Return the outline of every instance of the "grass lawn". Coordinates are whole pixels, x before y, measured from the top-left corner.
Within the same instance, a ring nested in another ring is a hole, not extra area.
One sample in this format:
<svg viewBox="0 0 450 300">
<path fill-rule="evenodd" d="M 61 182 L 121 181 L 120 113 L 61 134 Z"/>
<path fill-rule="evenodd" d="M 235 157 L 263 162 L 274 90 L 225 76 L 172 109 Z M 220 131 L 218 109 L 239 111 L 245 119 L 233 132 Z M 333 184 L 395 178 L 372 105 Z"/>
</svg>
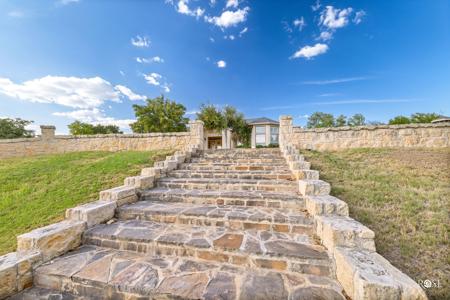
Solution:
<svg viewBox="0 0 450 300">
<path fill-rule="evenodd" d="M 427 279 L 440 281 L 440 288 L 431 288 L 425 291 L 431 299 L 449 299 L 450 295 L 450 265 L 449 236 L 450 222 L 449 218 L 450 206 L 450 149 L 356 149 L 332 152 L 301 151 L 312 164 L 312 168 L 320 171 L 321 179 L 332 183 L 332 194 L 348 203 L 351 217 L 355 218 L 373 230 L 376 235 L 375 239 L 378 252 L 388 259 L 391 263 L 417 281 Z"/>
<path fill-rule="evenodd" d="M 168 151 L 130 152 L 82 152 L 0 160 L 0 255 L 16 250 L 16 236 L 42 226 L 62 220 L 66 209 L 84 203 L 97 200 L 99 191 L 116 186 L 122 185 L 125 177 L 137 175 L 143 167 L 152 166 L 154 161 L 161 160 L 167 155 L 173 153 Z"/>
</svg>

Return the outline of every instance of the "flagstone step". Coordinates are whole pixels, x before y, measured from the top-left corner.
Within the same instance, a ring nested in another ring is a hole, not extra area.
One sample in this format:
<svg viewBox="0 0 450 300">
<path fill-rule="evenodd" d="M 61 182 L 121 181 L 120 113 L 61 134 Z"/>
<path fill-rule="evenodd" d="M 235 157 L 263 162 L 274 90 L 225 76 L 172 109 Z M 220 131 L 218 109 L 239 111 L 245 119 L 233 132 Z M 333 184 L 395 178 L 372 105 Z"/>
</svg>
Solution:
<svg viewBox="0 0 450 300">
<path fill-rule="evenodd" d="M 223 171 L 227 170 L 248 171 L 263 171 L 263 170 L 276 172 L 281 171 L 285 172 L 289 171 L 289 167 L 285 164 L 281 165 L 254 164 L 245 164 L 223 163 L 217 163 L 213 164 L 205 163 L 195 163 L 190 164 L 184 163 L 179 165 L 178 170 L 200 170 Z"/>
<path fill-rule="evenodd" d="M 159 187 L 143 191 L 141 195 L 141 200 L 145 200 L 169 202 L 180 202 L 198 204 L 229 205 L 283 208 L 290 208 L 300 210 L 305 208 L 305 198 L 294 193 L 273 192 L 265 191 L 238 191 L 216 190 L 201 190 L 175 189 L 163 188 Z"/>
<path fill-rule="evenodd" d="M 249 267 L 265 268 L 324 276 L 330 275 L 331 262 L 326 250 L 323 246 L 317 244 L 309 235 L 303 234 L 271 232 L 266 230 L 233 230 L 223 227 L 195 226 L 159 223 L 149 221 L 133 220 L 121 221 L 111 224 L 100 224 L 86 231 L 83 236 L 83 244 L 156 255 L 187 256 L 199 259 L 228 263 Z"/>
<path fill-rule="evenodd" d="M 190 162 L 193 163 L 207 163 L 212 164 L 223 163 L 246 164 L 254 164 L 275 165 L 286 165 L 286 161 L 285 159 L 281 157 L 263 158 L 258 157 L 252 158 L 207 158 L 202 157 L 198 158 L 192 158 Z"/>
<path fill-rule="evenodd" d="M 234 170 L 222 171 L 200 170 L 175 170 L 168 174 L 169 177 L 180 178 L 223 178 L 246 179 L 262 179 L 285 180 L 293 180 L 294 177 L 290 171 L 274 172 L 261 170 L 249 171 L 240 171 Z"/>
<path fill-rule="evenodd" d="M 118 209 L 116 214 L 118 219 L 123 220 L 130 220 L 134 219 L 166 223 L 187 224 L 201 226 L 210 226 L 223 227 L 236 230 L 256 229 L 277 232 L 282 232 L 312 234 L 313 219 L 309 217 L 307 213 L 291 209 L 282 209 L 238 206 L 178 203 L 169 202 L 139 201 L 139 202 L 123 206 Z"/>
<path fill-rule="evenodd" d="M 277 271 L 258 268 L 245 268 L 225 263 L 197 260 L 187 257 L 177 257 L 155 256 L 92 246 L 84 246 L 79 249 L 38 267 L 35 271 L 35 288 L 27 290 L 22 293 L 23 297 L 15 299 L 44 299 L 46 293 L 50 295 L 59 293 L 54 291 L 64 291 L 62 298 L 58 297 L 47 299 L 206 299 L 278 299 L 282 300 L 293 299 L 334 299 L 345 300 L 341 285 L 334 280 L 327 277 Z M 31 298 L 34 294 L 38 297 Z"/>
<path fill-rule="evenodd" d="M 264 180 L 244 179 L 210 178 L 174 178 L 168 177 L 159 179 L 157 183 L 158 187 L 191 189 L 205 189 L 228 190 L 254 190 L 275 191 L 279 191 L 296 193 L 298 190 L 298 185 L 296 182 L 285 180 Z"/>
</svg>

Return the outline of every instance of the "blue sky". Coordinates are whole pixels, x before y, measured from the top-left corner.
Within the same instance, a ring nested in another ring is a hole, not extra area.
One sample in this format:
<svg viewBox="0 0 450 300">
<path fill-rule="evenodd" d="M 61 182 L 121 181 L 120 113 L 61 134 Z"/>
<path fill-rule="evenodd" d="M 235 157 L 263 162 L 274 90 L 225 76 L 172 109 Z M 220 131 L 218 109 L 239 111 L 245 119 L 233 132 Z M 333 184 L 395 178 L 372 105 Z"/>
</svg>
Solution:
<svg viewBox="0 0 450 300">
<path fill-rule="evenodd" d="M 179 0 L 168 1 L 45 0 L 0 0 L 0 117 L 17 117 L 34 120 L 36 124 L 54 124 L 58 133 L 67 133 L 67 125 L 75 119 L 94 123 L 117 124 L 127 131 L 127 124 L 134 119 L 132 104 L 142 104 L 144 99 L 162 94 L 185 105 L 191 118 L 201 103 L 235 106 L 249 117 L 267 116 L 276 119 L 283 114 L 291 114 L 298 125 L 305 125 L 305 117 L 316 111 L 350 115 L 362 112 L 369 121 L 386 121 L 395 115 L 419 112 L 435 112 L 450 115 L 450 5 L 448 0 L 360 1 L 321 1 Z"/>
</svg>

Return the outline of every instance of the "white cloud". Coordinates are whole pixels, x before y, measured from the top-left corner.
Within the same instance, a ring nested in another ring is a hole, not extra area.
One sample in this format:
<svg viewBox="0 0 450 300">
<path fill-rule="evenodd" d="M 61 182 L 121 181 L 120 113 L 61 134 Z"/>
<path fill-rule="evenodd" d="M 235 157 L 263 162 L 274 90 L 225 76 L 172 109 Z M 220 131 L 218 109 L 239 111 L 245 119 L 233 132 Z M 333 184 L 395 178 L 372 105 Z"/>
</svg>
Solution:
<svg viewBox="0 0 450 300">
<path fill-rule="evenodd" d="M 225 34 L 224 39 L 235 40 L 235 36 L 233 35 L 226 35 Z"/>
<path fill-rule="evenodd" d="M 332 6 L 326 6 L 326 8 L 321 12 L 319 21 L 319 25 L 322 25 L 328 28 L 333 29 L 341 28 L 347 25 L 349 20 L 349 18 L 353 10 L 351 7 L 344 9 L 339 9 L 335 8 Z"/>
<path fill-rule="evenodd" d="M 295 19 L 293 22 L 293 25 L 296 27 L 298 27 L 299 31 L 302 31 L 303 27 L 306 26 L 306 23 L 303 16 L 299 19 Z"/>
<path fill-rule="evenodd" d="M 0 93 L 4 94 L 10 97 L 31 102 L 40 103 L 51 103 L 76 108 L 89 108 L 98 107 L 107 101 L 120 102 L 123 96 L 130 97 L 130 93 L 126 94 L 120 88 L 114 87 L 107 81 L 99 77 L 86 78 L 51 76 L 47 76 L 40 78 L 27 81 L 20 84 L 16 84 L 8 78 L 0 78 Z"/>
<path fill-rule="evenodd" d="M 145 48 L 150 46 L 150 40 L 146 37 L 142 37 L 138 35 L 137 34 L 136 38 L 132 38 L 131 41 L 132 45 L 139 48 Z"/>
<path fill-rule="evenodd" d="M 210 17 L 206 16 L 204 20 L 215 25 L 222 28 L 227 28 L 232 26 L 236 26 L 236 25 L 245 21 L 246 21 L 247 16 L 250 9 L 249 7 L 246 7 L 242 9 L 238 9 L 237 11 L 230 11 L 228 10 L 223 12 L 220 16 Z"/>
<path fill-rule="evenodd" d="M 109 117 L 105 115 L 104 111 L 98 109 L 97 107 L 93 109 L 89 109 L 77 110 L 69 112 L 56 112 L 52 115 L 78 120 L 82 122 L 88 123 L 96 125 L 96 124 L 107 125 L 115 125 L 122 129 L 129 130 L 129 124 L 137 121 L 133 119 L 116 119 L 112 117 Z"/>
<path fill-rule="evenodd" d="M 81 0 L 59 0 L 58 3 L 62 5 L 66 5 L 74 3 L 77 3 Z"/>
<path fill-rule="evenodd" d="M 353 17 L 353 22 L 358 25 L 359 24 L 361 23 L 363 18 L 366 14 L 364 10 L 359 10 L 361 11 L 356 12 L 354 18 Z"/>
<path fill-rule="evenodd" d="M 321 32 L 319 37 L 317 38 L 318 40 L 327 41 L 331 39 L 332 39 L 333 35 L 332 32 L 328 31 L 324 31 L 322 32 Z"/>
<path fill-rule="evenodd" d="M 311 59 L 311 58 L 321 54 L 323 54 L 327 52 L 329 48 L 327 44 L 318 43 L 313 46 L 306 46 L 300 49 L 291 56 L 291 58 L 299 58 L 303 57 L 307 59 Z"/>
<path fill-rule="evenodd" d="M 160 87 L 167 93 L 168 93 L 171 91 L 170 86 L 165 80 L 162 75 L 154 72 L 149 74 L 148 75 L 144 74 L 144 77 L 148 84 Z"/>
<path fill-rule="evenodd" d="M 195 16 L 197 18 L 201 17 L 204 14 L 205 10 L 198 7 L 197 9 L 193 10 L 190 9 L 187 3 L 188 3 L 188 0 L 179 0 L 177 6 L 177 12 L 179 12 L 179 13 L 191 16 Z"/>
<path fill-rule="evenodd" d="M 145 58 L 137 57 L 136 60 L 139 63 L 164 63 L 164 59 L 158 56 L 156 56 L 149 58 Z"/>
<path fill-rule="evenodd" d="M 316 10 L 320 9 L 321 5 L 319 0 L 317 0 L 315 4 L 312 6 L 311 5 L 311 9 L 314 11 L 318 11 Z"/>
<path fill-rule="evenodd" d="M 123 76 L 125 76 L 125 73 L 121 70 L 118 72 Z"/>
<path fill-rule="evenodd" d="M 393 98 L 391 99 L 360 99 L 342 100 L 322 102 L 311 102 L 303 104 L 293 105 L 277 106 L 267 107 L 263 107 L 260 109 L 264 111 L 275 110 L 283 110 L 299 108 L 307 106 L 335 105 L 359 104 L 373 104 L 396 103 L 407 103 L 421 101 L 423 100 L 419 99 L 401 99 Z"/>
<path fill-rule="evenodd" d="M 212 37 L 209 38 L 210 42 L 214 43 L 215 41 L 216 40 Z"/>
<path fill-rule="evenodd" d="M 189 115 L 194 115 L 200 112 L 197 110 L 191 110 L 193 111 L 188 111 L 184 114 Z"/>
<path fill-rule="evenodd" d="M 239 36 L 242 37 L 242 35 L 246 33 L 248 30 L 248 28 L 246 27 L 239 32 Z"/>
<path fill-rule="evenodd" d="M 225 68 L 226 66 L 226 62 L 224 60 L 220 60 L 216 62 L 218 68 Z"/>
<path fill-rule="evenodd" d="M 239 4 L 239 1 L 237 0 L 227 0 L 226 4 L 226 8 L 233 7 L 233 8 L 237 8 Z"/>
<path fill-rule="evenodd" d="M 115 88 L 117 90 L 124 95 L 130 99 L 135 101 L 138 100 L 146 100 L 147 98 L 146 96 L 142 95 L 135 94 L 132 90 L 125 86 L 121 85 L 116 85 Z"/>
<path fill-rule="evenodd" d="M 147 75 L 144 74 L 144 77 L 147 82 L 148 83 L 152 85 L 159 86 L 161 83 L 158 81 L 163 77 L 160 74 L 156 73 L 151 73 Z"/>
<path fill-rule="evenodd" d="M 341 83 L 356 81 L 365 80 L 372 78 L 371 77 L 365 76 L 362 76 L 358 77 L 352 77 L 342 78 L 327 80 L 306 81 L 305 81 L 301 83 L 303 84 L 310 85 L 323 85 Z"/>
</svg>

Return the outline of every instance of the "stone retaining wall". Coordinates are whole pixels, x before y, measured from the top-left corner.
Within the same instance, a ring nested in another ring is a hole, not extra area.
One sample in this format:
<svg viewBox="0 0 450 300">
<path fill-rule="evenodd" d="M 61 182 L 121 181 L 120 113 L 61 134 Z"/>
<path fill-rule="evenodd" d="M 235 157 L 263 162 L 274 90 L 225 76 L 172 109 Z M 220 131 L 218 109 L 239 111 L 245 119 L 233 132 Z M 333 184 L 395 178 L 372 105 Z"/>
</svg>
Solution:
<svg viewBox="0 0 450 300">
<path fill-rule="evenodd" d="M 41 126 L 42 135 L 34 138 L 27 138 L 0 140 L 0 159 L 11 157 L 21 157 L 35 155 L 51 154 L 84 151 L 115 151 L 128 150 L 143 151 L 163 149 L 179 150 L 183 150 L 194 141 L 198 140 L 198 129 L 195 122 L 192 122 L 190 132 L 157 133 L 139 134 L 114 134 L 73 136 L 69 135 L 62 135 L 54 136 L 55 127 L 51 126 Z"/>
<path fill-rule="evenodd" d="M 434 148 L 450 146 L 450 124 L 418 124 L 396 125 L 367 126 L 313 129 L 303 129 L 299 127 L 294 127 L 288 135 L 290 135 L 289 139 L 293 145 L 300 149 L 325 150 L 333 150 L 353 148 L 385 148 L 418 147 Z"/>
</svg>

